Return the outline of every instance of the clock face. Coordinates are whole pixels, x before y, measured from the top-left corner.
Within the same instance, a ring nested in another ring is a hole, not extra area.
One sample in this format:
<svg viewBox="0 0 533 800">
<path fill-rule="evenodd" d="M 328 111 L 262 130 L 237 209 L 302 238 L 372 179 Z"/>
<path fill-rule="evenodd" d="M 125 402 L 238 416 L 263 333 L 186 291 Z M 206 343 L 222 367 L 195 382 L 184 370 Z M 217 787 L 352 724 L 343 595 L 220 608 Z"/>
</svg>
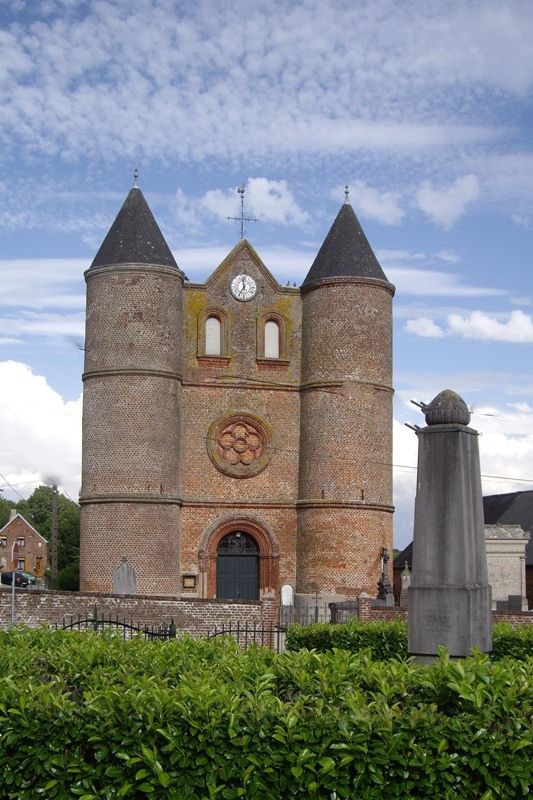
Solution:
<svg viewBox="0 0 533 800">
<path fill-rule="evenodd" d="M 253 278 L 245 274 L 241 274 L 236 276 L 235 276 L 231 282 L 230 289 L 232 294 L 237 300 L 244 301 L 251 300 L 255 295 L 257 291 L 257 284 Z"/>
</svg>

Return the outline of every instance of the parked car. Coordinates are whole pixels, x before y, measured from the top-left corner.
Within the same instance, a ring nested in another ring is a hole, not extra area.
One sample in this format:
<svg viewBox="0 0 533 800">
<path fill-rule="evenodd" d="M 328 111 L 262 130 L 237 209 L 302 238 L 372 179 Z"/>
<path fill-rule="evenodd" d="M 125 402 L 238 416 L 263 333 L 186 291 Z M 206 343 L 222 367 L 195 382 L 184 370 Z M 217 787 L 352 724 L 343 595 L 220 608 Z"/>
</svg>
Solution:
<svg viewBox="0 0 533 800">
<path fill-rule="evenodd" d="M 19 574 L 23 576 L 27 579 L 29 585 L 33 585 L 37 582 L 37 577 L 31 573 L 23 571 L 17 571 L 17 574 Z"/>
<path fill-rule="evenodd" d="M 0 578 L 2 584 L 12 585 L 12 579 L 13 573 L 15 576 L 15 586 L 20 587 L 27 587 L 29 582 L 27 578 L 24 573 L 15 571 L 15 572 L 8 571 L 1 573 Z"/>
</svg>

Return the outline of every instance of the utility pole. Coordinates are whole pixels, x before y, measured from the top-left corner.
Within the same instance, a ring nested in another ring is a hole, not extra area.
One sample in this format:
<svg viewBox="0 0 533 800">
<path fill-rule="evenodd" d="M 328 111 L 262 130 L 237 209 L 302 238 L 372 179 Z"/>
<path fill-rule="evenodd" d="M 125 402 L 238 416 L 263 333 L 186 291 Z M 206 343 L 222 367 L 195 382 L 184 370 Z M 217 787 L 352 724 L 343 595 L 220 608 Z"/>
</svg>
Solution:
<svg viewBox="0 0 533 800">
<path fill-rule="evenodd" d="M 51 576 L 52 588 L 56 589 L 57 583 L 57 509 L 58 487 L 54 484 L 52 488 L 51 519 Z"/>
</svg>

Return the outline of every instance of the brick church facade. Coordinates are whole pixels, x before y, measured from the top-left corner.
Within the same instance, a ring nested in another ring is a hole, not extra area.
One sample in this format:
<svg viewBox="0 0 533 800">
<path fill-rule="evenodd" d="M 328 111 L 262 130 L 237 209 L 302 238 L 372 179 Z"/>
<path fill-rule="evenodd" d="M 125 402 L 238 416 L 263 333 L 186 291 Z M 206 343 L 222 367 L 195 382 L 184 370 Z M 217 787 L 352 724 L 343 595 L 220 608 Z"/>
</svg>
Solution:
<svg viewBox="0 0 533 800">
<path fill-rule="evenodd" d="M 135 591 L 141 594 L 252 600 L 290 586 L 296 601 L 309 595 L 340 599 L 366 592 L 375 596 L 382 563 L 382 547 L 392 551 L 392 287 L 384 274 L 348 201 L 342 206 L 301 288 L 280 286 L 248 241 L 243 238 L 203 284 L 188 282 L 177 265 L 139 188 L 133 187 L 86 275 L 87 289 L 81 507 L 81 590 L 112 592 L 115 572 L 125 561 L 135 576 Z"/>
</svg>

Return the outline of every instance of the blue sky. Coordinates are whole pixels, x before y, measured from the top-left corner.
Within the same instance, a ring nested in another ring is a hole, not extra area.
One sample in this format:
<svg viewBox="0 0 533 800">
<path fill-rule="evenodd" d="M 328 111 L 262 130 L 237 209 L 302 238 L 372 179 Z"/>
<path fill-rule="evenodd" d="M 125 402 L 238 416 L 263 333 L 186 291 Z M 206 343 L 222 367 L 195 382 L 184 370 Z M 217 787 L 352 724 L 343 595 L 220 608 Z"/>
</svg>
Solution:
<svg viewBox="0 0 533 800">
<path fill-rule="evenodd" d="M 533 289 L 532 285 L 533 203 L 532 86 L 533 4 L 527 0 L 368 0 L 217 2 L 74 0 L 0 0 L 0 482 L 6 496 L 27 495 L 39 481 L 55 478 L 73 498 L 78 494 L 80 465 L 80 405 L 84 304 L 84 274 L 139 170 L 140 185 L 182 269 L 191 279 L 204 280 L 239 239 L 238 226 L 225 219 L 238 211 L 237 186 L 246 184 L 246 211 L 257 219 L 245 233 L 278 280 L 301 283 L 350 186 L 350 200 L 388 277 L 395 285 L 395 428 L 396 544 L 401 547 L 411 537 L 416 437 L 402 422 L 423 422 L 410 397 L 428 401 L 443 388 L 456 389 L 473 409 L 472 425 L 479 430 L 483 475 L 486 494 L 533 488 Z"/>
</svg>

